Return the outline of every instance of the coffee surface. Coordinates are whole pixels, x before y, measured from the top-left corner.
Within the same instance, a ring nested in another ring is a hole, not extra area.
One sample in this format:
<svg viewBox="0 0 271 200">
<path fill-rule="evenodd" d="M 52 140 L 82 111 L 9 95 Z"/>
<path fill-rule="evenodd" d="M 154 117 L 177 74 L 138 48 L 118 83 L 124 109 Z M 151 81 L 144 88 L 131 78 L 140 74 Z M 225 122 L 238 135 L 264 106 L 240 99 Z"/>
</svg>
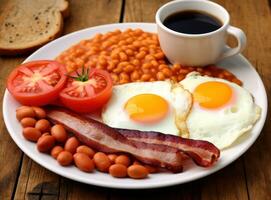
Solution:
<svg viewBox="0 0 271 200">
<path fill-rule="evenodd" d="M 206 13 L 190 10 L 192 11 L 183 11 L 175 13 L 172 14 L 165 18 L 163 22 L 164 25 L 168 28 L 172 30 L 180 33 L 191 34 L 201 34 L 208 33 L 214 31 L 218 29 L 222 26 L 222 22 L 218 19 Z"/>
</svg>

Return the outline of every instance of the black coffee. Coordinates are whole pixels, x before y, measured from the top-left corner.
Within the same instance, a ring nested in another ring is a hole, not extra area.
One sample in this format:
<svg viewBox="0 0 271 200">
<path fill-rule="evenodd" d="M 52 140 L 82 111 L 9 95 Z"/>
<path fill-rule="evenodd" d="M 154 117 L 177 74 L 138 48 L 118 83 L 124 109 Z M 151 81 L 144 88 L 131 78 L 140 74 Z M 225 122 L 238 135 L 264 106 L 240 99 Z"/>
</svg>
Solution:
<svg viewBox="0 0 271 200">
<path fill-rule="evenodd" d="M 222 22 L 213 16 L 210 15 L 206 13 L 190 10 L 192 11 L 183 11 L 171 14 L 163 21 L 163 24 L 168 28 L 174 31 L 182 33 L 191 34 L 202 34 L 214 31 L 218 29 L 222 26 Z"/>
</svg>

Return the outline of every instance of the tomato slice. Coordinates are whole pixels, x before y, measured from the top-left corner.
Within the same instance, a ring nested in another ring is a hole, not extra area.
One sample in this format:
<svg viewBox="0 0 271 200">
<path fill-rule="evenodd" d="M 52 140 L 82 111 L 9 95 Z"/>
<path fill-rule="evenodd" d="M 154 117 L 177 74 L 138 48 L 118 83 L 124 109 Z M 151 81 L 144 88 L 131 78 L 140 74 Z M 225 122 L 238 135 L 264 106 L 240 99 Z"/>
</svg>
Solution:
<svg viewBox="0 0 271 200">
<path fill-rule="evenodd" d="M 25 105 L 36 106 L 40 106 L 48 104 L 54 101 L 58 98 L 60 92 L 65 85 L 67 79 L 65 66 L 55 61 L 47 60 L 41 60 L 39 61 L 34 61 L 23 64 L 14 69 L 9 76 L 7 82 L 7 88 L 14 98 L 22 104 Z"/>
<path fill-rule="evenodd" d="M 113 83 L 110 74 L 104 70 L 88 68 L 88 69 L 79 70 L 79 71 L 71 73 L 69 78 L 67 84 L 66 88 L 61 91 L 60 95 L 60 99 L 63 104 L 67 107 L 74 111 L 82 113 L 86 113 L 94 111 L 100 109 L 109 99 L 112 93 L 112 89 Z"/>
</svg>

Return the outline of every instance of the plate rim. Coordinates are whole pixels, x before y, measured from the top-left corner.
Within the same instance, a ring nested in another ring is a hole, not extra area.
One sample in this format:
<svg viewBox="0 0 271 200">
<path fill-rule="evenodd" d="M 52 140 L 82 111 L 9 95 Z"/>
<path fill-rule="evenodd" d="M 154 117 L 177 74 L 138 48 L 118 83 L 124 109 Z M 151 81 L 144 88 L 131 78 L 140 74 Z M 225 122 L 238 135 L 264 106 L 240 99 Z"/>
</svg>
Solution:
<svg viewBox="0 0 271 200">
<path fill-rule="evenodd" d="M 7 121 L 8 115 L 6 108 L 7 100 L 9 93 L 6 88 L 4 94 L 2 107 L 3 111 L 3 119 L 9 134 L 18 147 L 32 160 L 40 165 L 45 168 L 57 174 L 72 180 L 92 185 L 100 186 L 104 187 L 122 189 L 145 189 L 165 187 L 190 182 L 207 176 L 214 173 L 227 166 L 234 162 L 238 158 L 242 156 L 254 143 L 257 139 L 261 133 L 265 123 L 267 115 L 268 107 L 266 90 L 262 80 L 260 76 L 253 66 L 243 55 L 239 54 L 240 58 L 251 68 L 258 77 L 257 77 L 263 89 L 264 97 L 263 96 L 264 102 L 262 103 L 266 105 L 262 108 L 261 119 L 256 123 L 259 123 L 259 131 L 253 139 L 249 141 L 249 144 L 242 149 L 239 154 L 235 154 L 231 160 L 225 164 L 219 166 L 215 168 L 206 170 L 205 172 L 198 176 L 195 176 L 186 181 L 184 181 L 177 179 L 173 179 L 157 183 L 152 182 L 147 185 L 143 184 L 141 187 L 138 183 L 134 186 L 129 184 L 125 185 L 126 184 L 121 183 L 117 185 L 113 185 L 109 182 L 102 181 L 96 180 L 89 182 L 79 178 L 77 176 L 67 175 L 64 170 L 59 170 L 53 166 L 44 164 L 45 161 L 32 155 L 29 148 L 18 141 L 12 133 L 11 135 L 12 130 Z M 32 58 L 33 54 L 35 54 L 60 40 L 64 39 L 85 31 L 89 31 L 97 29 L 107 28 L 111 29 L 125 26 L 129 27 L 129 25 L 142 27 L 140 26 L 156 26 L 155 23 L 133 22 L 135 23 L 115 23 L 96 26 L 91 27 L 79 30 L 68 34 L 58 38 L 41 47 L 26 58 L 23 62 L 26 62 Z M 139 180 L 134 180 L 137 182 Z M 80 40 L 76 41 L 79 42 Z"/>
</svg>

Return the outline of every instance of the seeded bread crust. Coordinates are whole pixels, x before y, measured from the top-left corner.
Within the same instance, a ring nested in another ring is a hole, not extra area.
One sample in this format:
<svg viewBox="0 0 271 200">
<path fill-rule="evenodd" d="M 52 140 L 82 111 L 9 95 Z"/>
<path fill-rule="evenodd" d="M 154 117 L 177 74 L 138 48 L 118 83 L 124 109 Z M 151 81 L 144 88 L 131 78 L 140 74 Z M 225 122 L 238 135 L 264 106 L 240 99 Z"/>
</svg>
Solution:
<svg viewBox="0 0 271 200">
<path fill-rule="evenodd" d="M 60 36 L 62 32 L 63 28 L 63 18 L 67 17 L 69 13 L 68 6 L 68 2 L 65 0 L 4 0 L 0 5 L 0 55 L 16 55 L 28 53 L 38 48 L 48 42 Z"/>
</svg>

